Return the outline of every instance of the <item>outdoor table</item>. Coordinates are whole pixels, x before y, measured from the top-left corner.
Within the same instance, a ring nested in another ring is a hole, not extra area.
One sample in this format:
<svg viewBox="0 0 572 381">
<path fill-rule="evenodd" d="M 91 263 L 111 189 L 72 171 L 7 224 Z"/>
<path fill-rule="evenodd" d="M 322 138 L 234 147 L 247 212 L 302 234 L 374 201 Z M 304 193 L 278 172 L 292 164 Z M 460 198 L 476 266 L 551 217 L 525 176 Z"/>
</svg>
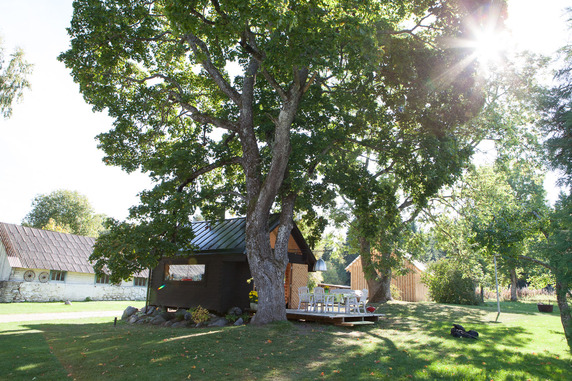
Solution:
<svg viewBox="0 0 572 381">
<path fill-rule="evenodd" d="M 345 291 L 346 292 L 339 292 L 326 294 L 326 305 L 332 305 L 332 307 L 337 304 L 339 313 L 340 308 L 343 304 L 345 307 L 345 312 L 348 313 L 350 312 L 350 298 L 356 296 L 355 292 L 349 290 Z"/>
</svg>

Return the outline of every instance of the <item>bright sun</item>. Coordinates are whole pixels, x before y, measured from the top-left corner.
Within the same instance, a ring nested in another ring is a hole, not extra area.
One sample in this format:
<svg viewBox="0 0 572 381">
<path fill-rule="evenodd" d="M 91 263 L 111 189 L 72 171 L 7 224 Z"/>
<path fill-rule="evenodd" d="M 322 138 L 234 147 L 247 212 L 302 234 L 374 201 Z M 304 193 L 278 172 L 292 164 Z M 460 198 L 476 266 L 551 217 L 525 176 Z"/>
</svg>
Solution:
<svg viewBox="0 0 572 381">
<path fill-rule="evenodd" d="M 475 34 L 475 39 L 471 44 L 474 50 L 475 58 L 483 65 L 489 65 L 500 61 L 506 49 L 506 38 L 502 33 L 498 33 L 493 30 L 485 30 Z"/>
</svg>

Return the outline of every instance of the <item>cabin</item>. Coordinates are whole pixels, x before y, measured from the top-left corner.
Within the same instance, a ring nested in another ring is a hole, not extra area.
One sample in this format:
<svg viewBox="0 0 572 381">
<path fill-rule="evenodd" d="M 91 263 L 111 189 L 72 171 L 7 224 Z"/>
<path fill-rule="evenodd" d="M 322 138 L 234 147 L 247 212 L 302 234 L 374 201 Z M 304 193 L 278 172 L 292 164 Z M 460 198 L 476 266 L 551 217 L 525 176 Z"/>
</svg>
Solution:
<svg viewBox="0 0 572 381">
<path fill-rule="evenodd" d="M 249 293 L 255 285 L 248 280 L 252 278 L 247 260 L 245 238 L 246 218 L 234 218 L 212 222 L 203 221 L 192 223 L 194 236 L 192 243 L 195 248 L 194 252 L 173 257 L 163 258 L 151 272 L 147 305 L 160 306 L 170 308 L 190 308 L 200 306 L 219 313 L 225 313 L 232 307 L 239 307 L 245 309 L 249 307 Z M 293 226 L 288 247 L 289 262 L 284 276 L 285 302 L 287 308 L 298 307 L 298 287 L 306 286 L 308 282 L 308 273 L 313 271 L 316 259 L 297 226 Z M 274 247 L 279 223 L 278 215 L 272 215 L 269 224 L 269 236 L 272 248 Z"/>
<path fill-rule="evenodd" d="M 400 293 L 400 299 L 403 301 L 416 302 L 428 300 L 428 287 L 421 282 L 421 274 L 425 271 L 426 267 L 424 264 L 418 261 L 405 259 L 405 266 L 410 270 L 407 274 L 400 276 L 394 276 L 391 281 L 392 285 L 396 286 Z M 351 277 L 351 288 L 355 290 L 369 289 L 365 277 L 362 265 L 361 255 L 359 256 L 344 269 L 350 273 Z"/>
<path fill-rule="evenodd" d="M 148 271 L 144 271 L 131 279 L 116 285 L 110 283 L 109 276 L 97 276 L 89 260 L 95 242 L 95 238 L 62 233 L 5 223 L 0 223 L 0 302 L 38 302 L 61 301 L 104 300 L 145 300 L 147 285 Z"/>
</svg>

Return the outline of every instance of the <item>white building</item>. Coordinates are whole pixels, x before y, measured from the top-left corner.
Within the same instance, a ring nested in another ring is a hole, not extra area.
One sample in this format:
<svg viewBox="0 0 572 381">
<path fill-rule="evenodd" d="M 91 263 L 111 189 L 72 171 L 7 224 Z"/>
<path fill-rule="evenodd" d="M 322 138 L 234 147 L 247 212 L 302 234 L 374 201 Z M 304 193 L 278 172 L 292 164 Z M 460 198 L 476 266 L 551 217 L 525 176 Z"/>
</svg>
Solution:
<svg viewBox="0 0 572 381">
<path fill-rule="evenodd" d="M 119 285 L 110 284 L 108 276 L 96 277 L 93 267 L 88 260 L 93 250 L 94 238 L 61 233 L 4 223 L 0 223 L 0 302 L 17 302 L 28 301 L 39 302 L 68 300 L 72 301 L 95 300 L 145 300 L 147 289 L 147 272 L 139 274 L 128 282 L 124 281 Z"/>
</svg>

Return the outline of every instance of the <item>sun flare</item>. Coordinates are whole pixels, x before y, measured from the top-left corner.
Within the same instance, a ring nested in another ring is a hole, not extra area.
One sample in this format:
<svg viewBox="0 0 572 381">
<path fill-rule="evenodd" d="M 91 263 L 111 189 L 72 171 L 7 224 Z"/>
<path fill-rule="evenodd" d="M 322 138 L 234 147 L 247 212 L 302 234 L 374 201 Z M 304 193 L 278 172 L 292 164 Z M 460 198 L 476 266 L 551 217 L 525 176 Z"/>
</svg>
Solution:
<svg viewBox="0 0 572 381">
<path fill-rule="evenodd" d="M 475 39 L 471 45 L 473 46 L 475 58 L 482 64 L 485 65 L 493 64 L 501 60 L 506 49 L 506 40 L 502 33 L 499 33 L 492 30 L 486 30 L 475 34 Z"/>
</svg>

